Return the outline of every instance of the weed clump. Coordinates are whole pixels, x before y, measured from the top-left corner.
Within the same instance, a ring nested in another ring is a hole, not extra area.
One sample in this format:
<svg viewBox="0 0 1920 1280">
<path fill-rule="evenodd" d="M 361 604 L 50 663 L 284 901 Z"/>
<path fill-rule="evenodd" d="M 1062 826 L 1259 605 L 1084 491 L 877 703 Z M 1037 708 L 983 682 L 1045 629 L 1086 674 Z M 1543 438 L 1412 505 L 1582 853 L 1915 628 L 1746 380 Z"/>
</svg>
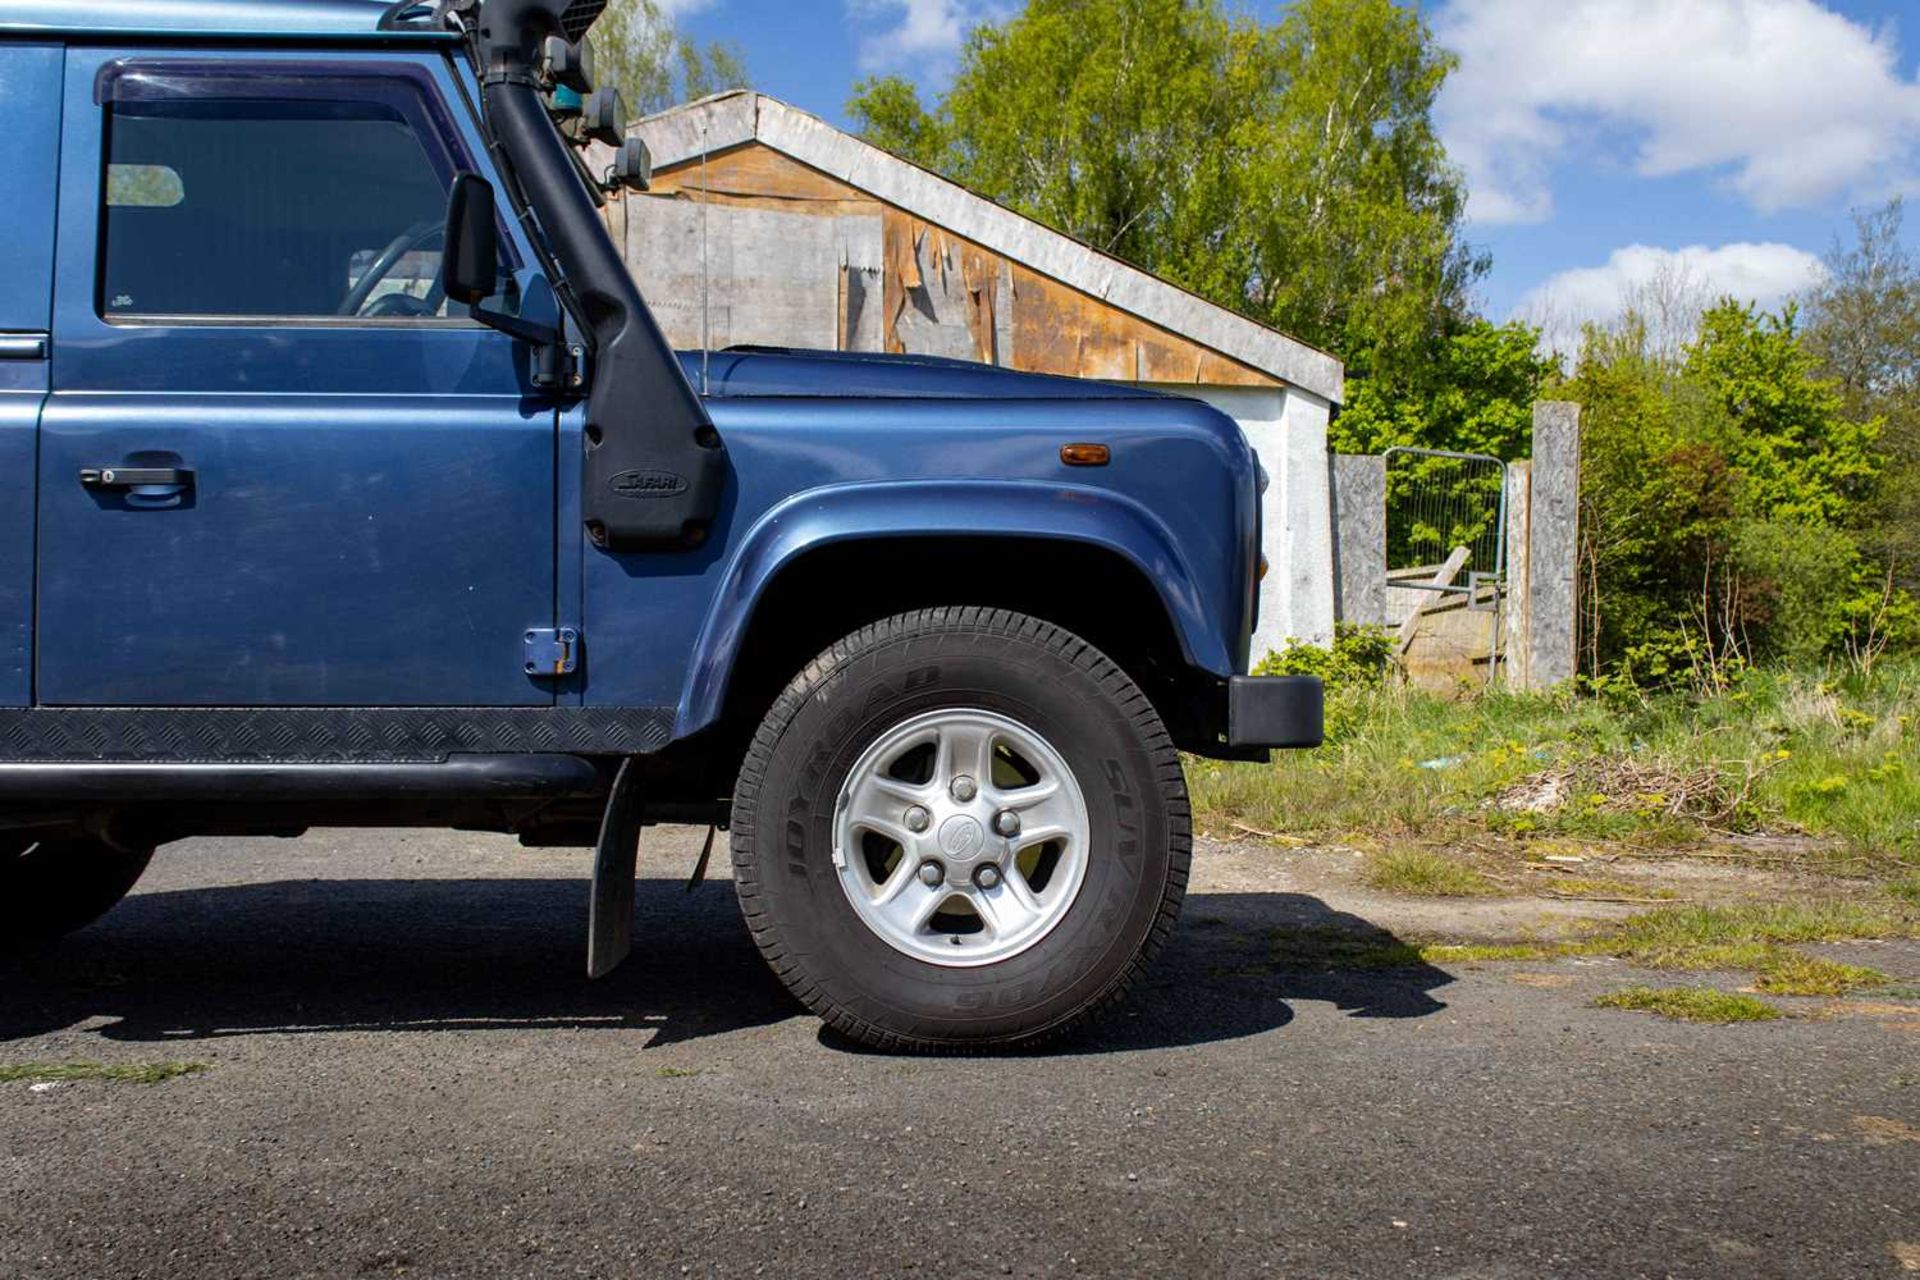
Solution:
<svg viewBox="0 0 1920 1280">
<path fill-rule="evenodd" d="M 1673 1020 L 1715 1024 L 1768 1021 L 1778 1019 L 1782 1014 L 1771 1005 L 1752 996 L 1723 992 L 1709 988 L 1656 988 L 1638 986 L 1598 997 L 1592 1003 L 1593 1007 L 1648 1012 Z"/>
<path fill-rule="evenodd" d="M 1424 897 L 1462 897 L 1483 896 L 1496 892 L 1495 886 L 1482 875 L 1460 862 L 1439 853 L 1417 848 L 1398 848 L 1371 855 L 1367 862 L 1365 877 L 1369 886 L 1381 891 Z"/>
<path fill-rule="evenodd" d="M 200 1062 L 153 1062 L 122 1064 L 106 1064 L 95 1062 L 77 1062 L 62 1064 L 0 1064 L 0 1083 L 62 1083 L 84 1081 L 110 1081 L 151 1085 L 208 1071 L 208 1065 Z"/>
</svg>

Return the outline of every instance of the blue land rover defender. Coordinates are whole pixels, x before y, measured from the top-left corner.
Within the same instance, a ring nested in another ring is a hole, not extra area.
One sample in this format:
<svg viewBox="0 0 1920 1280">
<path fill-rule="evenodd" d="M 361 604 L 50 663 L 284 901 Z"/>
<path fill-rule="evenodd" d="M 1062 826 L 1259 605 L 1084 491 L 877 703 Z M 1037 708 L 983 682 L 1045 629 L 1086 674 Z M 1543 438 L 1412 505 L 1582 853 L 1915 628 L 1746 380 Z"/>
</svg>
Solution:
<svg viewBox="0 0 1920 1280">
<path fill-rule="evenodd" d="M 755 941 L 794 994 L 847 1035 L 895 1049 L 1024 1043 L 1071 1027 L 1120 994 L 1172 927 L 1189 870 L 1189 815 L 1179 752 L 1240 759 L 1320 741 L 1320 686 L 1245 675 L 1258 594 L 1261 471 L 1233 421 L 1192 400 L 938 360 L 757 349 L 713 353 L 698 383 L 665 341 L 601 222 L 603 199 L 648 177 L 614 95 L 594 89 L 583 42 L 605 0 L 87 0 L 0 2 L 0 279 L 0 790 L 0 947 L 43 946 L 111 908 L 164 843 L 202 834 L 296 834 L 314 825 L 437 826 L 516 833 L 528 845 L 593 847 L 588 966 L 603 974 L 630 946 L 636 844 L 645 823 L 692 821 L 729 830 L 737 891 Z"/>
</svg>

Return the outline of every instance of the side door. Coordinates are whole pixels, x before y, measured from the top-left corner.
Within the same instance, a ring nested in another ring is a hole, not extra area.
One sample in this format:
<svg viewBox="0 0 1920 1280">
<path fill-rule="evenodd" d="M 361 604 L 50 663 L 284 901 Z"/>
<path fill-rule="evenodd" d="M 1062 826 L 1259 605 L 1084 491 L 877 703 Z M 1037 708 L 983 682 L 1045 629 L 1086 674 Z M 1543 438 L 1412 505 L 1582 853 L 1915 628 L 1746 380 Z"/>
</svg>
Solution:
<svg viewBox="0 0 1920 1280">
<path fill-rule="evenodd" d="M 64 51 L 57 45 L 0 43 L 0 120 L 8 123 L 0 135 L 0 173 L 8 174 L 9 210 L 0 220 L 0 277 L 9 283 L 0 293 L 0 707 L 27 705 L 31 695 L 30 645 L 34 582 L 35 433 L 47 388 L 60 90 Z"/>
<path fill-rule="evenodd" d="M 74 48 L 67 61 L 50 395 L 40 421 L 36 702 L 44 706 L 519 706 L 551 704 L 551 687 L 525 670 L 524 633 L 554 624 L 556 406 L 532 386 L 529 353 L 511 338 L 449 313 L 437 281 L 446 192 L 457 171 L 490 172 L 465 104 L 443 60 L 429 54 Z M 504 228 L 506 273 L 532 261 L 526 245 Z M 518 270 L 521 292 L 537 297 L 537 281 Z"/>
</svg>

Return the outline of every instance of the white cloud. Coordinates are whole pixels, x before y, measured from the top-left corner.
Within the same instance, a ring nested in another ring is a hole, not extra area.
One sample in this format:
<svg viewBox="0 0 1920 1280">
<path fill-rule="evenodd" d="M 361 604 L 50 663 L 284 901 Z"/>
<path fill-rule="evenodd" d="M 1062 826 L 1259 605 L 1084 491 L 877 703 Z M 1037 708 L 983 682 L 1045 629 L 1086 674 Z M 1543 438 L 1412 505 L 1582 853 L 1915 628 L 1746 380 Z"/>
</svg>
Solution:
<svg viewBox="0 0 1920 1280">
<path fill-rule="evenodd" d="M 1545 329 L 1543 346 L 1565 352 L 1576 351 L 1584 324 L 1616 321 L 1632 308 L 1648 317 L 1656 344 L 1672 349 L 1690 338 L 1702 307 L 1727 296 L 1772 309 L 1823 279 L 1827 271 L 1818 256 L 1781 243 L 1736 243 L 1715 248 L 1699 245 L 1673 250 L 1636 244 L 1613 252 L 1604 266 L 1571 269 L 1556 274 L 1525 296 L 1516 313 Z"/>
<path fill-rule="evenodd" d="M 967 0 L 847 0 L 848 12 L 854 19 L 891 22 L 885 29 L 861 40 L 859 59 L 861 67 L 868 72 L 904 71 L 926 75 L 939 75 L 951 69 L 965 37 L 972 27 L 994 14 L 990 7 Z"/>
<path fill-rule="evenodd" d="M 1435 111 L 1449 150 L 1471 179 L 1471 216 L 1483 223 L 1540 221 L 1552 214 L 1549 170 L 1572 152 L 1623 149 L 1638 174 L 1654 178 L 1703 171 L 1722 174 L 1733 189 L 1761 211 L 1820 204 L 1842 194 L 1870 198 L 1911 188 L 1920 133 L 1920 84 L 1902 75 L 1895 31 L 1871 30 L 1811 0 L 1450 0 L 1434 21 L 1438 36 L 1462 58 Z"/>
</svg>

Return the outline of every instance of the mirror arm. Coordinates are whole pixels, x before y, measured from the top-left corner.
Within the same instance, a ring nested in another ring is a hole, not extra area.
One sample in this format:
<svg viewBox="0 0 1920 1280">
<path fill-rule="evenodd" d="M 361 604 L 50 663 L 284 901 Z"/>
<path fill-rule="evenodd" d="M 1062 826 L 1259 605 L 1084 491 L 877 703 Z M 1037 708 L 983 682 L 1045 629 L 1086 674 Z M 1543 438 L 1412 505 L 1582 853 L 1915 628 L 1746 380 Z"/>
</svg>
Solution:
<svg viewBox="0 0 1920 1280">
<path fill-rule="evenodd" d="M 559 333 L 555 328 L 526 320 L 520 317 L 489 309 L 478 303 L 469 305 L 468 314 L 476 322 L 537 347 L 551 347 L 559 341 Z"/>
<path fill-rule="evenodd" d="M 583 386 L 582 353 L 577 345 L 563 343 L 560 331 L 556 328 L 490 309 L 476 303 L 469 306 L 469 316 L 477 322 L 528 344 L 533 348 L 531 382 L 535 387 L 577 394 Z"/>
</svg>

